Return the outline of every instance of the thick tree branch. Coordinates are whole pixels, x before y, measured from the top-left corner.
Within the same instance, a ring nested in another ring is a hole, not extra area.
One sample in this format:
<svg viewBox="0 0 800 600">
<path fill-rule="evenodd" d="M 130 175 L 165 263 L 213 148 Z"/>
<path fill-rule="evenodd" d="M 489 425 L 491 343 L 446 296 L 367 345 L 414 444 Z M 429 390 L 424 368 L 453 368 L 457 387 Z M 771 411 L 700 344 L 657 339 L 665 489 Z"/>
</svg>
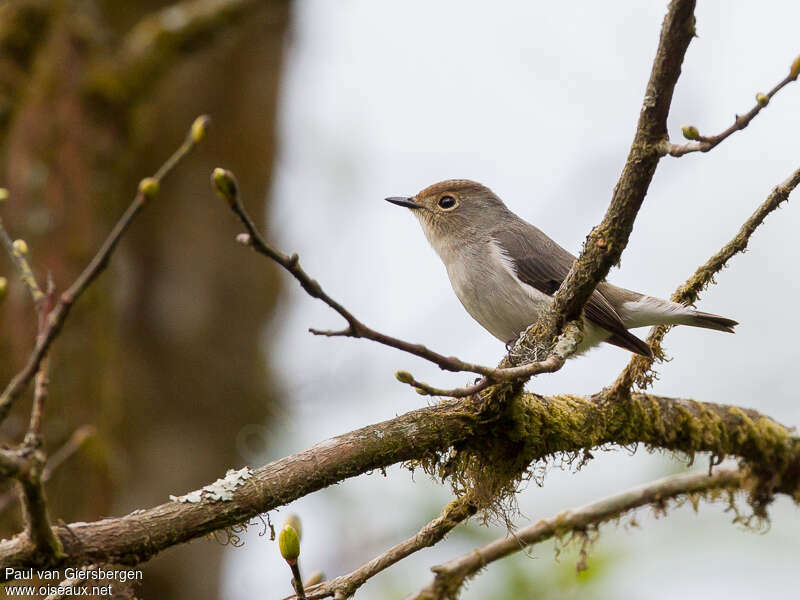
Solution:
<svg viewBox="0 0 800 600">
<path fill-rule="evenodd" d="M 734 256 L 746 250 L 751 236 L 764 221 L 766 217 L 788 199 L 790 194 L 800 183 L 800 169 L 797 169 L 784 181 L 773 189 L 766 199 L 746 221 L 734 237 L 705 263 L 672 295 L 671 300 L 683 304 L 690 305 L 697 301 L 701 292 L 714 281 L 714 276 L 721 271 Z M 611 395 L 616 396 L 627 393 L 635 383 L 643 390 L 652 382 L 653 377 L 652 370 L 653 360 L 642 356 L 633 356 L 612 386 Z M 661 342 L 671 327 L 662 325 L 653 328 L 646 341 L 653 351 L 654 358 L 663 359 L 664 355 Z"/>
<path fill-rule="evenodd" d="M 661 507 L 666 500 L 682 496 L 689 496 L 719 489 L 738 489 L 746 477 L 741 471 L 733 469 L 721 469 L 711 475 L 700 473 L 681 474 L 664 478 L 571 510 L 567 510 L 549 519 L 544 519 L 505 538 L 499 539 L 460 557 L 432 568 L 436 575 L 432 582 L 408 600 L 454 600 L 465 582 L 488 564 L 520 551 L 531 545 L 574 531 L 583 531 L 587 528 L 615 519 L 634 509 L 651 504 Z"/>
<path fill-rule="evenodd" d="M 46 325 L 38 337 L 33 351 L 24 367 L 11 381 L 0 396 L 0 421 L 4 420 L 16 398 L 20 395 L 37 372 L 53 341 L 58 335 L 73 305 L 83 293 L 106 267 L 113 252 L 123 235 L 141 210 L 157 194 L 160 183 L 202 138 L 208 123 L 208 118 L 204 116 L 195 120 L 190 131 L 182 144 L 162 166 L 153 177 L 144 179 L 134 199 L 90 262 L 69 288 L 61 296 L 54 308 L 48 315 Z"/>
<path fill-rule="evenodd" d="M 757 508 L 770 500 L 773 493 L 795 494 L 800 487 L 800 442 L 790 430 L 755 411 L 729 406 L 638 394 L 625 403 L 602 396 L 587 398 L 565 396 L 551 397 L 523 394 L 511 399 L 501 413 L 476 412 L 476 399 L 450 400 L 339 436 L 253 471 L 251 476 L 233 491 L 231 501 L 170 502 L 121 517 L 54 528 L 68 557 L 50 566 L 76 566 L 95 563 L 138 564 L 169 547 L 241 522 L 339 481 L 397 463 L 413 460 L 429 461 L 448 452 L 456 444 L 460 450 L 472 448 L 482 452 L 502 444 L 528 461 L 545 459 L 559 453 L 571 453 L 612 444 L 629 445 L 638 443 L 685 453 L 710 452 L 717 456 L 736 456 L 746 459 L 754 477 L 750 500 Z M 0 542 L 0 567 L 23 567 L 37 564 L 37 553 L 25 535 Z"/>
<path fill-rule="evenodd" d="M 433 454 L 469 436 L 481 424 L 481 418 L 474 413 L 467 402 L 446 401 L 434 407 L 426 408 L 322 442 L 306 450 L 274 462 L 254 471 L 241 487 L 236 487 L 231 501 L 168 502 L 150 509 L 137 511 L 120 518 L 106 519 L 93 523 L 78 523 L 56 528 L 68 557 L 52 567 L 101 563 L 138 564 L 171 546 L 241 522 L 344 479 L 397 463 Z M 0 542 L 0 577 L 5 573 L 5 567 L 37 564 L 35 550 L 23 534 Z"/>
</svg>

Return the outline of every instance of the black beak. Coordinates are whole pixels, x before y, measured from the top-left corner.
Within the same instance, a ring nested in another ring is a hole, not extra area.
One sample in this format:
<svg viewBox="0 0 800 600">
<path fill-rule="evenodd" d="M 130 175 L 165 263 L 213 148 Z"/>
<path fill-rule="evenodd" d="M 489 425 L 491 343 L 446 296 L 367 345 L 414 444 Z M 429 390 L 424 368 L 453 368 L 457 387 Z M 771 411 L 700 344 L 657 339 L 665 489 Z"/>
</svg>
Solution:
<svg viewBox="0 0 800 600">
<path fill-rule="evenodd" d="M 412 198 L 404 197 L 390 197 L 385 199 L 386 201 L 399 206 L 405 207 L 411 209 L 417 209 L 422 208 L 422 206 L 414 202 Z"/>
</svg>

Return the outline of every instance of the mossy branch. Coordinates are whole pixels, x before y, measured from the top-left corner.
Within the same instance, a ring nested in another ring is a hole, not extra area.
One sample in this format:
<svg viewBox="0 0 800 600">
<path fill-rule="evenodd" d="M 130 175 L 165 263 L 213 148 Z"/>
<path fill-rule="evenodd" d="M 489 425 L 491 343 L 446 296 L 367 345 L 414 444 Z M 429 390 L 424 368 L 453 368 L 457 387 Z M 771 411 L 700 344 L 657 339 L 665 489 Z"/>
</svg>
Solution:
<svg viewBox="0 0 800 600">
<path fill-rule="evenodd" d="M 545 459 L 559 453 L 575 453 L 594 446 L 639 444 L 686 453 L 709 452 L 719 456 L 736 456 L 746 460 L 753 478 L 750 501 L 756 510 L 763 509 L 776 492 L 795 496 L 800 486 L 800 442 L 789 429 L 755 411 L 730 406 L 639 394 L 624 402 L 613 402 L 604 396 L 585 398 L 570 396 L 546 397 L 523 393 L 498 406 L 503 412 L 476 411 L 475 398 L 450 400 L 339 436 L 255 470 L 243 485 L 233 490 L 230 501 L 169 502 L 120 517 L 53 528 L 62 543 L 66 558 L 46 566 L 59 567 L 101 563 L 138 564 L 169 547 L 242 522 L 332 484 L 383 467 L 414 460 L 459 484 L 477 490 L 473 500 L 478 507 L 496 499 L 497 484 L 509 482 L 508 473 L 519 474 L 533 461 Z M 0 541 L 0 564 L 21 568 L 36 565 L 40 557 L 26 535 Z M 486 489 L 473 484 L 481 478 L 487 482 Z M 479 492 L 488 489 L 485 498 Z"/>
<path fill-rule="evenodd" d="M 715 275 L 721 271 L 734 256 L 745 251 L 752 235 L 768 216 L 784 202 L 788 200 L 790 195 L 800 184 L 800 168 L 792 173 L 787 179 L 773 189 L 766 199 L 746 221 L 734 237 L 705 263 L 681 286 L 670 296 L 673 302 L 690 305 L 697 301 L 701 292 L 705 290 L 714 280 Z M 653 328 L 647 339 L 647 343 L 653 351 L 654 359 L 634 355 L 611 387 L 611 396 L 618 396 L 627 394 L 634 384 L 645 390 L 653 381 L 652 365 L 655 359 L 663 359 L 664 353 L 661 344 L 671 326 L 662 325 Z"/>
<path fill-rule="evenodd" d="M 681 474 L 664 478 L 591 503 L 578 508 L 566 510 L 551 518 L 542 520 L 509 536 L 495 541 L 462 556 L 431 568 L 435 575 L 434 580 L 408 600 L 448 600 L 457 598 L 465 582 L 489 564 L 550 538 L 563 536 L 571 532 L 582 531 L 619 518 L 628 512 L 647 505 L 653 505 L 661 508 L 666 500 L 684 496 L 692 498 L 699 494 L 717 493 L 721 490 L 736 490 L 747 480 L 746 473 L 733 469 L 721 469 L 711 475 L 700 473 Z"/>
</svg>

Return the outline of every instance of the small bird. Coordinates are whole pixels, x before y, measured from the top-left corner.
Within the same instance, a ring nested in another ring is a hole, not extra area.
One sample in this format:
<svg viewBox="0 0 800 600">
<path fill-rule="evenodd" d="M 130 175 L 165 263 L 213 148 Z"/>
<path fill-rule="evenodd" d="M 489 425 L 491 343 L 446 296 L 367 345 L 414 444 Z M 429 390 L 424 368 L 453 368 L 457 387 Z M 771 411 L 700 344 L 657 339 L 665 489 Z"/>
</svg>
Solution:
<svg viewBox="0 0 800 600">
<path fill-rule="evenodd" d="M 476 182 L 461 179 L 442 181 L 426 188 L 413 197 L 389 197 L 388 202 L 410 209 L 418 219 L 428 240 L 443 262 L 456 295 L 469 314 L 494 336 L 509 345 L 550 305 L 553 296 L 570 270 L 575 257 L 534 226 L 515 215 L 490 189 Z M 651 358 L 653 353 L 646 343 L 632 334 L 627 329 L 656 325 L 687 325 L 733 333 L 737 322 L 731 319 L 695 310 L 683 305 L 618 287 L 604 281 L 599 284 L 584 307 L 584 338 L 577 350 L 578 354 L 605 342 Z"/>
</svg>

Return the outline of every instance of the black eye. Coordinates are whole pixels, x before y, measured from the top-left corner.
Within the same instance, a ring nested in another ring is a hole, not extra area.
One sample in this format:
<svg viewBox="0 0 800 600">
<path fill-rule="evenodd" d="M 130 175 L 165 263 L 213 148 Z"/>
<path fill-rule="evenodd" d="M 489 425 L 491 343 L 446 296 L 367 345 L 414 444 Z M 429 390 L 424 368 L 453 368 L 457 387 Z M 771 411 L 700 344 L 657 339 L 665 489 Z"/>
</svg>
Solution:
<svg viewBox="0 0 800 600">
<path fill-rule="evenodd" d="M 453 208 L 456 204 L 456 199 L 452 196 L 447 195 L 440 198 L 438 202 L 438 206 L 443 209 L 447 210 Z"/>
</svg>

